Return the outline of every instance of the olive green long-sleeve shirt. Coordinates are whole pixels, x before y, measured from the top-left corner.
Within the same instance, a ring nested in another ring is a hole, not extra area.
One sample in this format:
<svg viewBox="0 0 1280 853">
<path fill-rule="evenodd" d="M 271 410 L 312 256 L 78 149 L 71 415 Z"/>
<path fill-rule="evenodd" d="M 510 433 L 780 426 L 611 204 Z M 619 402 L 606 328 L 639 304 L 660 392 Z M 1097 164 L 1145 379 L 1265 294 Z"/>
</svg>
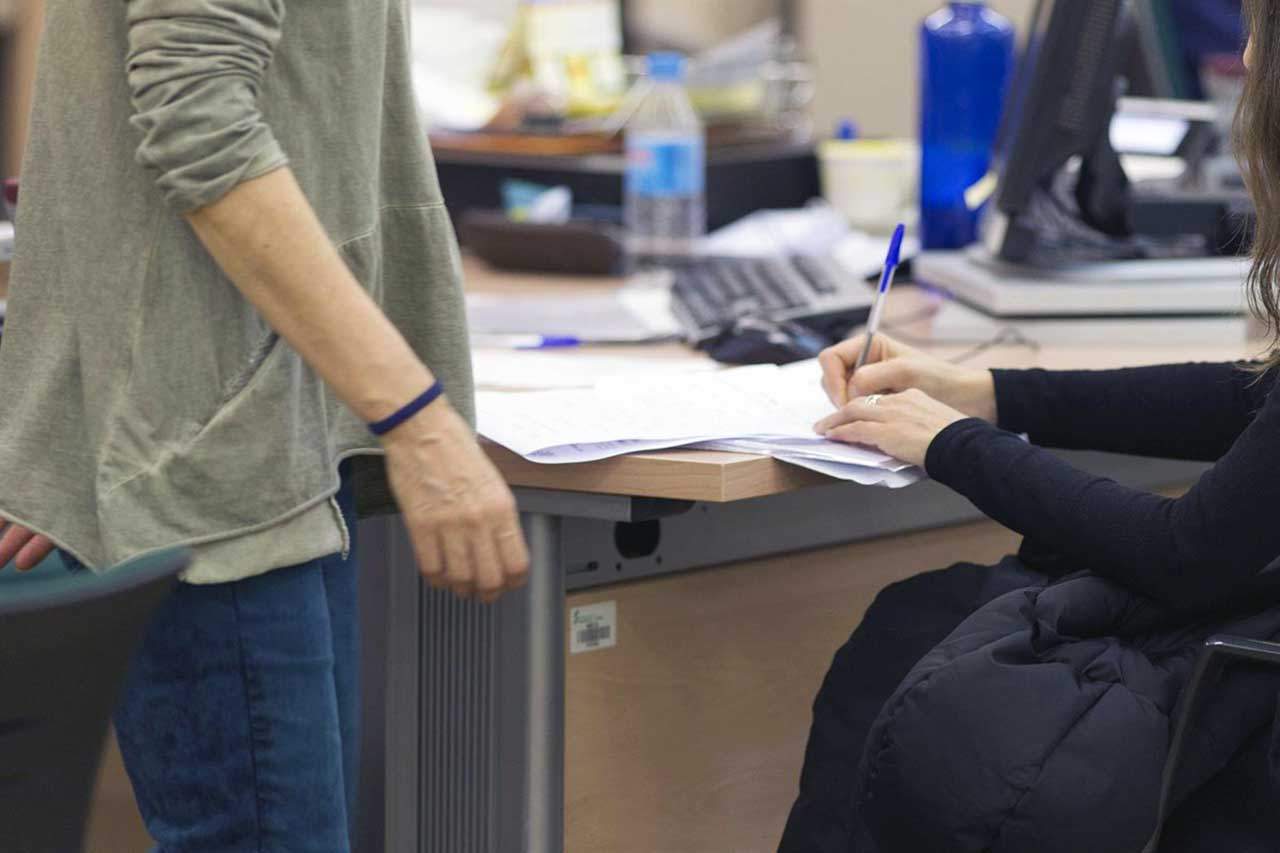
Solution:
<svg viewBox="0 0 1280 853">
<path fill-rule="evenodd" d="M 19 209 L 17 245 L 0 367 L 0 514 L 49 536 L 83 562 L 98 568 L 171 545 L 198 546 L 191 581 L 211 582 L 236 579 L 331 552 L 345 540 L 330 503 L 342 458 L 379 451 L 368 431 L 246 301 L 206 252 L 180 214 L 214 202 L 243 181 L 289 164 L 347 265 L 448 389 L 453 405 L 471 414 L 471 378 L 456 244 L 417 116 L 410 81 L 407 13 L 402 0 L 49 0 Z"/>
</svg>

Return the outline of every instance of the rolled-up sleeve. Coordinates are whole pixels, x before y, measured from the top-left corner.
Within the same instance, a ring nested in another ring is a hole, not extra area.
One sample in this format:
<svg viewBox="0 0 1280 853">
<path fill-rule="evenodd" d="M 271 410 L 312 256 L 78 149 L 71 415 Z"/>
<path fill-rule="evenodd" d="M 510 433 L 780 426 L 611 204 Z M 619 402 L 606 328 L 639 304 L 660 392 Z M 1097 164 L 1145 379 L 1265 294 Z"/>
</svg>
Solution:
<svg viewBox="0 0 1280 853">
<path fill-rule="evenodd" d="M 126 0 L 129 31 L 127 74 L 134 109 L 133 124 L 143 134 L 136 154 L 139 162 L 154 173 L 168 204 L 184 214 L 215 202 L 239 184 L 285 165 L 288 159 L 260 111 L 259 98 L 263 81 L 281 36 L 285 13 L 285 0 Z"/>
</svg>

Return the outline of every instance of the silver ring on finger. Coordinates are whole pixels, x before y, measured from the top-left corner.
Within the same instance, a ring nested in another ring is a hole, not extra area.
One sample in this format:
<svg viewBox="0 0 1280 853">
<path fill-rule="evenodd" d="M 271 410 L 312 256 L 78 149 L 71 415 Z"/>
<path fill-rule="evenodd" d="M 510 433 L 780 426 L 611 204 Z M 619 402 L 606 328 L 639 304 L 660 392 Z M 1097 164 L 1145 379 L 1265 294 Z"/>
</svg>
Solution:
<svg viewBox="0 0 1280 853">
<path fill-rule="evenodd" d="M 867 407 L 875 408 L 879 405 L 882 399 L 883 395 L 879 394 L 874 394 L 867 397 L 864 402 Z"/>
</svg>

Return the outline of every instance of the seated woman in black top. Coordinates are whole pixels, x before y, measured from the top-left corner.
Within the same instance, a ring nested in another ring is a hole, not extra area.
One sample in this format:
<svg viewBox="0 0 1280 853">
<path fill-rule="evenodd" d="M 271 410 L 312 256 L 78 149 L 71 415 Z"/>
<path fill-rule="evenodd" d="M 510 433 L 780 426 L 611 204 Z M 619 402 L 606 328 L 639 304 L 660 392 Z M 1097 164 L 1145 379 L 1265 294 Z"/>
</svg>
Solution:
<svg viewBox="0 0 1280 853">
<path fill-rule="evenodd" d="M 1267 361 L 1251 364 L 1189 364 L 1099 372 L 983 371 L 956 367 L 878 336 L 868 366 L 852 373 L 863 342 L 857 338 L 823 353 L 824 385 L 837 410 L 816 428 L 833 439 L 870 445 L 917 465 L 1026 539 L 1022 555 L 994 567 L 962 566 L 886 589 L 836 659 L 817 700 L 800 793 L 783 839 L 783 851 L 1048 853 L 1140 851 L 1152 832 L 1171 722 L 1194 655 L 1207 635 L 1224 630 L 1264 639 L 1280 639 L 1280 338 Z M 1247 670 L 1225 681 L 1174 791 L 1175 814 L 1162 851 L 1280 851 L 1280 715 L 1280 675 Z M 1253 36 L 1246 58 L 1250 74 L 1238 121 L 1259 218 L 1249 289 L 1262 319 L 1280 331 L 1280 18 L 1264 0 L 1245 2 Z M 1216 463 L 1185 496 L 1174 498 L 1137 491 L 1075 469 L 1045 447 L 1101 450 Z"/>
</svg>

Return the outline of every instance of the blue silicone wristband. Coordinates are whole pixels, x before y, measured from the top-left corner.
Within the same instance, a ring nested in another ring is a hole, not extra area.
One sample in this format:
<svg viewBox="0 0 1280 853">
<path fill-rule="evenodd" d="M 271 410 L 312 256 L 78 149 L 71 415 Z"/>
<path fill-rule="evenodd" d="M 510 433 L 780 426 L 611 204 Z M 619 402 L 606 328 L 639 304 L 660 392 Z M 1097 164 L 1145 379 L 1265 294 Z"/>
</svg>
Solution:
<svg viewBox="0 0 1280 853">
<path fill-rule="evenodd" d="M 428 390 L 385 419 L 369 424 L 370 431 L 376 436 L 383 436 L 402 424 L 427 407 L 444 393 L 442 382 L 436 381 Z"/>
</svg>

